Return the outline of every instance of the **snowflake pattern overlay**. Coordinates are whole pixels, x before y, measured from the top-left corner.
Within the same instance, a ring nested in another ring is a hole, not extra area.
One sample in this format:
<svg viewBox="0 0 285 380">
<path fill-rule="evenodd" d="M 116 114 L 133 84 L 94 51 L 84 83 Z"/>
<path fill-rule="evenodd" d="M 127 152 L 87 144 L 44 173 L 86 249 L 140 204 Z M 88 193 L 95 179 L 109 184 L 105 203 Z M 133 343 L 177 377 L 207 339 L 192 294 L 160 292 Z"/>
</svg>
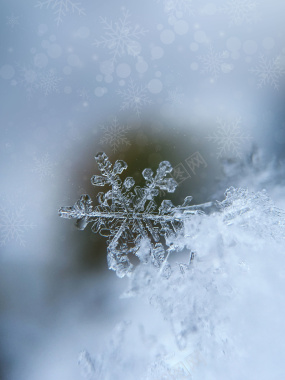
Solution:
<svg viewBox="0 0 285 380">
<path fill-rule="evenodd" d="M 54 176 L 53 171 L 54 165 L 50 160 L 50 158 L 48 154 L 46 154 L 40 158 L 34 157 L 34 166 L 32 170 L 32 172 L 36 173 L 39 177 L 40 181 L 42 181 L 46 178 L 48 177 L 51 178 Z"/>
<path fill-rule="evenodd" d="M 144 36 L 148 32 L 138 25 L 132 26 L 129 20 L 130 14 L 126 9 L 123 9 L 123 15 L 117 22 L 107 21 L 107 19 L 101 17 L 101 22 L 104 28 L 105 34 L 101 38 L 94 41 L 94 45 L 97 47 L 103 47 L 108 49 L 111 56 L 111 62 L 113 63 L 117 61 L 117 59 L 125 54 L 136 57 L 138 56 L 141 50 L 141 47 L 138 41 L 140 37 Z"/>
<path fill-rule="evenodd" d="M 21 204 L 21 205 L 16 207 L 16 205 L 12 202 L 9 201 L 4 203 L 0 204 L 0 245 L 3 246 L 9 243 L 15 243 L 23 247 L 24 247 L 26 242 L 24 238 L 26 232 L 34 227 L 34 225 L 26 220 L 25 213 L 25 206 Z"/>
<path fill-rule="evenodd" d="M 11 15 L 6 17 L 7 21 L 6 24 L 13 29 L 17 26 L 19 25 L 19 16 L 14 16 L 16 15 L 12 14 Z"/>
<path fill-rule="evenodd" d="M 279 89 L 279 84 L 281 79 L 285 73 L 285 68 L 282 64 L 279 56 L 274 58 L 267 58 L 264 56 L 260 56 L 258 65 L 254 68 L 249 71 L 253 72 L 257 76 L 258 82 L 258 87 L 260 88 L 266 85 L 270 85 L 277 90 Z"/>
<path fill-rule="evenodd" d="M 257 15 L 257 6 L 255 1 L 251 0 L 230 0 L 226 2 L 222 8 L 221 6 L 221 11 L 225 13 L 228 16 L 230 25 L 234 25 L 237 26 L 241 25 L 245 23 L 250 23 L 254 21 L 256 19 Z"/>
<path fill-rule="evenodd" d="M 217 158 L 227 158 L 234 157 L 241 158 L 243 149 L 243 144 L 250 139 L 249 135 L 243 132 L 240 125 L 241 120 L 242 119 L 238 118 L 230 123 L 220 119 L 217 120 L 217 130 L 211 135 L 207 136 L 207 139 L 211 142 L 217 144 L 218 148 L 217 154 Z"/>
<path fill-rule="evenodd" d="M 174 206 L 170 200 L 163 200 L 159 208 L 153 199 L 159 195 L 159 189 L 173 194 L 178 184 L 174 179 L 166 176 L 173 171 L 169 161 L 164 161 L 159 164 L 156 174 L 150 169 L 144 169 L 142 174 L 146 182 L 145 187 L 134 187 L 136 181 L 131 177 L 126 177 L 123 183 L 119 176 L 127 168 L 127 164 L 121 160 L 117 160 L 113 166 L 105 153 L 98 153 L 95 157 L 102 175 L 94 175 L 91 180 L 92 185 L 101 186 L 109 185 L 112 189 L 105 193 L 99 192 L 97 196 L 99 204 L 93 208 L 91 198 L 85 194 L 71 207 L 62 207 L 59 211 L 59 215 L 64 218 L 75 218 L 77 227 L 82 230 L 90 223 L 92 223 L 92 231 L 108 238 L 107 256 L 109 269 L 115 270 L 118 276 L 122 277 L 130 273 L 133 266 L 129 259 L 129 254 L 135 254 L 143 264 L 151 263 L 164 277 L 169 277 L 171 273 L 171 267 L 167 260 L 171 252 L 184 248 L 178 244 L 172 245 L 174 238 L 183 234 L 184 222 L 194 215 L 201 214 L 205 205 L 191 206 L 192 197 L 186 197 L 182 206 Z M 162 238 L 165 244 L 161 243 Z"/>
<path fill-rule="evenodd" d="M 115 153 L 122 147 L 131 145 L 130 144 L 130 142 L 126 135 L 130 128 L 129 126 L 120 126 L 116 117 L 115 117 L 110 125 L 106 126 L 102 124 L 101 129 L 103 131 L 103 135 L 100 141 L 101 144 L 105 144 L 110 146 L 113 152 L 114 153 Z"/>
<path fill-rule="evenodd" d="M 135 83 L 132 79 L 130 79 L 127 88 L 124 90 L 119 90 L 117 91 L 118 95 L 122 97 L 123 101 L 120 109 L 123 110 L 131 109 L 135 112 L 138 117 L 142 114 L 141 113 L 143 106 L 147 105 L 152 103 L 150 99 L 148 98 L 147 93 L 147 88 L 141 85 L 140 86 L 136 84 Z"/>
<path fill-rule="evenodd" d="M 46 96 L 51 94 L 55 92 L 59 93 L 59 84 L 61 80 L 61 78 L 57 77 L 57 76 L 54 70 L 51 69 L 41 74 L 39 84 L 40 88 L 42 91 Z"/>
<path fill-rule="evenodd" d="M 168 95 L 166 99 L 166 101 L 171 107 L 175 107 L 183 105 L 184 98 L 184 94 L 181 92 L 176 88 L 172 90 L 170 90 L 168 91 Z"/>
<path fill-rule="evenodd" d="M 55 20 L 57 24 L 58 25 L 63 22 L 63 18 L 65 17 L 67 13 L 71 12 L 74 13 L 76 12 L 80 15 L 85 15 L 84 9 L 82 8 L 80 3 L 72 0 L 39 0 L 36 5 L 36 7 L 50 9 L 52 10 L 55 16 Z"/>
<path fill-rule="evenodd" d="M 221 73 L 227 73 L 231 72 L 233 68 L 231 64 L 230 64 L 224 61 L 229 58 L 229 54 L 227 51 L 221 52 L 216 52 L 211 44 L 210 43 L 207 53 L 199 57 L 200 60 L 203 66 L 202 71 L 202 73 L 208 73 L 210 74 L 213 81 L 214 81 L 218 78 Z"/>
<path fill-rule="evenodd" d="M 38 91 L 43 92 L 45 96 L 51 95 L 53 93 L 59 93 L 60 89 L 59 85 L 62 79 L 62 78 L 58 77 L 55 70 L 51 69 L 47 70 L 43 70 L 36 68 L 32 66 L 21 66 L 19 70 L 20 74 L 19 84 L 23 85 L 26 90 L 28 98 L 31 99 L 34 93 Z"/>
<path fill-rule="evenodd" d="M 192 0 L 163 0 L 164 10 L 167 14 L 176 16 L 180 17 L 184 14 L 192 15 L 194 13 L 193 8 Z"/>
</svg>

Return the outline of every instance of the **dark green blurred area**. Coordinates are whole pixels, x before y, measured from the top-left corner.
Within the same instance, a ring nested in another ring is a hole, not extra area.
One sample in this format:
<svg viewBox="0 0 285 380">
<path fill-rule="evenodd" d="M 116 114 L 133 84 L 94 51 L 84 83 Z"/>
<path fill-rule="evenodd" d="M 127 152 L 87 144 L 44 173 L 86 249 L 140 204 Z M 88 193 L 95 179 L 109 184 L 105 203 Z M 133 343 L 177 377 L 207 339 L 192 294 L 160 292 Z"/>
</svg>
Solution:
<svg viewBox="0 0 285 380">
<path fill-rule="evenodd" d="M 151 168 L 155 173 L 160 162 L 166 160 L 170 162 L 173 168 L 182 167 L 184 171 L 184 176 L 177 177 L 174 170 L 171 174 L 178 183 L 175 193 L 160 192 L 156 200 L 158 207 L 163 199 L 169 199 L 176 205 L 182 204 L 185 197 L 189 195 L 193 196 L 193 205 L 213 200 L 212 195 L 218 192 L 218 187 L 222 174 L 221 169 L 208 142 L 202 136 L 209 126 L 179 125 L 172 125 L 168 122 L 155 121 L 151 120 L 145 120 L 138 125 L 133 124 L 126 137 L 130 143 L 122 147 L 115 153 L 109 147 L 99 143 L 96 139 L 86 139 L 78 149 L 84 149 L 78 155 L 78 160 L 75 167 L 70 172 L 70 182 L 74 184 L 73 188 L 78 188 L 77 192 L 70 195 L 72 199 L 70 204 L 63 204 L 62 206 L 72 206 L 82 194 L 89 194 L 93 201 L 93 205 L 97 204 L 96 196 L 98 192 L 106 192 L 111 188 L 107 186 L 98 188 L 91 185 L 90 179 L 95 174 L 100 174 L 94 156 L 100 151 L 104 151 L 109 157 L 110 161 L 114 164 L 117 159 L 124 160 L 129 167 L 119 176 L 123 179 L 130 176 L 135 179 L 135 186 L 143 187 L 145 183 L 141 173 L 146 168 Z M 68 242 L 75 257 L 73 264 L 76 271 L 81 268 L 83 271 L 107 269 L 106 254 L 107 249 L 106 238 L 91 233 L 91 225 L 88 225 L 84 231 L 77 230 L 73 220 L 61 220 L 65 226 L 64 239 Z M 198 155 L 198 161 L 193 161 L 195 166 L 191 168 L 187 164 L 193 155 Z"/>
</svg>

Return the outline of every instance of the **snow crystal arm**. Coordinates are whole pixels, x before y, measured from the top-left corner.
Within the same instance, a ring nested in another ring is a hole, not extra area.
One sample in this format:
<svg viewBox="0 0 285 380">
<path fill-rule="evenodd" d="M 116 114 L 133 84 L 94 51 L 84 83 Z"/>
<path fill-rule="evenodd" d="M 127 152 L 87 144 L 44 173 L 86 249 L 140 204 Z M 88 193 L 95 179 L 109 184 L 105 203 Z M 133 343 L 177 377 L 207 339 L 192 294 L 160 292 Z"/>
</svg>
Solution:
<svg viewBox="0 0 285 380">
<path fill-rule="evenodd" d="M 121 191 L 121 180 L 118 175 L 122 173 L 127 168 L 127 164 L 121 160 L 117 160 L 112 169 L 112 165 L 107 156 L 104 152 L 100 152 L 94 157 L 103 176 L 94 175 L 91 179 L 91 183 L 96 186 L 104 186 L 107 184 L 112 187 L 111 196 L 111 201 L 121 204 L 127 212 L 128 207 L 127 206 L 127 202 Z M 105 200 L 107 200 L 105 195 Z"/>
<path fill-rule="evenodd" d="M 160 163 L 155 176 L 152 170 L 148 168 L 143 170 L 142 174 L 146 182 L 147 186 L 142 190 L 138 187 L 136 192 L 138 200 L 137 204 L 135 206 L 135 210 L 143 210 L 147 200 L 151 200 L 160 193 L 159 192 L 158 189 L 167 191 L 173 193 L 178 185 L 176 181 L 172 178 L 165 178 L 167 174 L 168 174 L 172 171 L 172 167 L 168 161 L 164 161 Z"/>
</svg>

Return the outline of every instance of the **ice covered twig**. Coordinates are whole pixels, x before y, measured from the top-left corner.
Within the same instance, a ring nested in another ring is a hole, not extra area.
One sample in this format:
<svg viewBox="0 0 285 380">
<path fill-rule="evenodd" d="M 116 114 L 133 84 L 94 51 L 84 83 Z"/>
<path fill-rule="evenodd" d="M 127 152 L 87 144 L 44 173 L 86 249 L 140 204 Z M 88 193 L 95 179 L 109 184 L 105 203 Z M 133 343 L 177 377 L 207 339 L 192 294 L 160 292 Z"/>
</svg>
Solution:
<svg viewBox="0 0 285 380">
<path fill-rule="evenodd" d="M 131 177 L 126 177 L 123 183 L 119 175 L 127 168 L 127 164 L 121 160 L 117 160 L 113 166 L 105 153 L 100 152 L 95 156 L 101 175 L 94 175 L 91 179 L 91 183 L 95 186 L 103 186 L 108 185 L 112 188 L 105 193 L 99 192 L 97 196 L 98 205 L 93 208 L 91 198 L 85 194 L 71 207 L 63 207 L 58 211 L 61 218 L 76 219 L 76 226 L 82 231 L 90 222 L 92 231 L 108 238 L 108 262 L 109 268 L 115 270 L 118 276 L 122 277 L 129 273 L 133 266 L 130 261 L 128 255 L 135 254 L 143 263 L 150 262 L 165 273 L 170 273 L 170 266 L 165 262 L 170 252 L 176 248 L 168 242 L 183 232 L 184 222 L 193 215 L 202 214 L 212 203 L 207 203 L 200 205 L 190 205 L 193 197 L 187 196 L 182 205 L 176 206 L 169 200 L 163 200 L 159 207 L 154 200 L 159 194 L 159 190 L 164 190 L 170 193 L 175 191 L 177 184 L 173 178 L 167 176 L 173 169 L 168 161 L 161 161 L 155 174 L 148 168 L 143 170 L 142 174 L 146 182 L 144 187 L 134 186 L 136 181 Z M 140 249 L 142 245 L 147 252 L 142 255 Z"/>
</svg>

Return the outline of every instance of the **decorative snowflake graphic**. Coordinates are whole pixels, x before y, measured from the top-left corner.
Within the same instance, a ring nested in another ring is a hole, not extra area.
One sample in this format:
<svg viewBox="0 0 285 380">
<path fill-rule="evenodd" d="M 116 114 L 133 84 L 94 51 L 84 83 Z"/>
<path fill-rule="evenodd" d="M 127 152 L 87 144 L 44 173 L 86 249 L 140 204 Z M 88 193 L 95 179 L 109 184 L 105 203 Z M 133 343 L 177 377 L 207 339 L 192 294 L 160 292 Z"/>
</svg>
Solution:
<svg viewBox="0 0 285 380">
<path fill-rule="evenodd" d="M 105 33 L 101 38 L 94 41 L 94 46 L 99 47 L 103 46 L 103 47 L 108 49 L 110 53 L 111 57 L 111 62 L 114 63 L 120 57 L 125 54 L 127 54 L 135 57 L 138 56 L 141 50 L 141 47 L 138 41 L 139 38 L 147 33 L 147 31 L 138 25 L 132 26 L 129 20 L 130 14 L 127 10 L 123 8 L 122 13 L 123 13 L 122 17 L 117 22 L 113 23 L 112 21 L 108 22 L 107 19 L 101 17 L 101 22 L 103 25 Z"/>
<path fill-rule="evenodd" d="M 25 87 L 27 94 L 28 98 L 32 98 L 32 95 L 37 91 L 41 91 L 47 96 L 55 92 L 59 92 L 59 85 L 61 78 L 57 76 L 55 70 L 52 69 L 48 70 L 42 70 L 38 68 L 31 66 L 20 66 L 20 76 L 19 83 Z"/>
<path fill-rule="evenodd" d="M 39 0 L 36 5 L 37 8 L 38 6 L 41 10 L 44 6 L 46 9 L 50 9 L 52 10 L 54 15 L 55 15 L 55 20 L 58 26 L 61 22 L 62 22 L 67 13 L 70 12 L 74 13 L 76 12 L 80 15 L 85 15 L 84 9 L 81 6 L 80 2 L 78 2 L 71 0 Z"/>
<path fill-rule="evenodd" d="M 59 92 L 59 84 L 61 80 L 56 74 L 54 70 L 51 69 L 41 74 L 39 82 L 39 85 L 41 89 L 46 96 L 52 94 L 50 93 Z"/>
<path fill-rule="evenodd" d="M 168 95 L 166 101 L 169 104 L 174 107 L 177 106 L 181 105 L 183 104 L 184 94 L 181 92 L 176 88 L 176 89 L 168 91 Z"/>
<path fill-rule="evenodd" d="M 183 247 L 172 243 L 174 238 L 183 234 L 184 222 L 195 215 L 203 213 L 203 208 L 210 204 L 194 206 L 190 205 L 192 197 L 186 197 L 182 206 L 174 206 L 170 200 L 163 200 L 159 207 L 153 199 L 159 195 L 159 190 L 164 190 L 170 193 L 174 192 L 178 183 L 172 178 L 166 177 L 173 169 L 168 161 L 161 162 L 155 174 L 148 168 L 143 170 L 142 175 L 146 182 L 144 187 L 135 186 L 135 180 L 131 177 L 126 177 L 123 182 L 119 176 L 127 168 L 127 164 L 121 160 L 117 160 L 113 166 L 105 153 L 99 153 L 95 156 L 101 175 L 94 175 L 91 179 L 91 183 L 95 186 L 103 186 L 108 185 L 112 188 L 105 193 L 99 192 L 97 196 L 98 205 L 93 208 L 91 198 L 85 194 L 71 207 L 62 207 L 59 211 L 59 215 L 64 218 L 75 219 L 77 227 L 82 230 L 90 223 L 92 232 L 97 233 L 108 238 L 107 256 L 109 269 L 115 270 L 119 278 L 129 274 L 133 266 L 129 258 L 129 254 L 135 254 L 142 263 L 151 263 L 164 277 L 169 277 L 171 273 L 171 267 L 167 260 L 171 252 L 183 249 Z M 164 238 L 164 245 L 160 240 Z"/>
<path fill-rule="evenodd" d="M 208 53 L 204 55 L 199 57 L 199 58 L 203 65 L 202 73 L 208 73 L 212 76 L 213 80 L 216 80 L 221 73 L 224 72 L 224 73 L 229 72 L 232 70 L 232 66 L 224 61 L 229 57 L 229 56 L 228 52 L 224 51 L 225 52 L 216 52 L 211 44 L 210 44 L 208 49 Z"/>
<path fill-rule="evenodd" d="M 257 13 L 257 6 L 255 1 L 251 0 L 228 0 L 224 6 L 221 9 L 224 13 L 228 15 L 229 19 L 230 25 L 240 25 L 244 23 L 250 23 L 256 19 Z"/>
<path fill-rule="evenodd" d="M 138 117 L 140 116 L 143 106 L 147 105 L 152 103 L 150 99 L 147 96 L 147 88 L 142 86 L 136 85 L 132 79 L 131 78 L 128 84 L 127 89 L 123 90 L 118 90 L 117 93 L 122 97 L 123 101 L 121 108 L 121 110 L 132 109 L 133 109 Z"/>
<path fill-rule="evenodd" d="M 244 133 L 241 128 L 240 125 L 241 120 L 238 118 L 231 123 L 228 123 L 220 119 L 217 120 L 218 127 L 216 131 L 211 135 L 206 138 L 212 142 L 217 144 L 218 146 L 217 158 L 225 157 L 229 158 L 230 157 L 236 157 L 240 158 L 242 153 L 243 148 L 243 144 L 250 139 L 249 135 Z"/>
<path fill-rule="evenodd" d="M 101 144 L 105 144 L 109 145 L 114 153 L 118 151 L 120 147 L 130 145 L 130 142 L 126 136 L 127 133 L 130 128 L 129 126 L 120 126 L 116 117 L 115 117 L 110 125 L 106 126 L 102 124 L 101 129 L 103 131 L 103 135 L 100 141 Z"/>
<path fill-rule="evenodd" d="M 19 83 L 23 85 L 25 87 L 27 94 L 28 98 L 30 99 L 35 91 L 39 89 L 39 79 L 40 75 L 39 70 L 34 68 L 30 66 L 21 66 L 19 72 L 20 70 L 20 76 Z"/>
<path fill-rule="evenodd" d="M 163 0 L 164 7 L 164 11 L 169 14 L 177 16 L 179 15 L 183 15 L 185 13 L 190 14 L 190 15 L 194 13 L 193 11 L 193 7 L 192 0 Z"/>
<path fill-rule="evenodd" d="M 0 246 L 6 245 L 11 242 L 15 242 L 21 246 L 25 246 L 25 242 L 24 238 L 25 232 L 35 227 L 34 225 L 26 220 L 25 213 L 25 206 L 21 204 L 21 205 L 16 207 L 14 203 L 6 200 L 5 204 L 0 204 Z"/>
<path fill-rule="evenodd" d="M 274 89 L 278 89 L 280 81 L 282 77 L 285 73 L 285 67 L 281 64 L 280 57 L 272 58 L 267 58 L 263 56 L 260 56 L 258 65 L 254 68 L 249 71 L 253 72 L 257 76 L 258 80 L 258 87 L 262 87 L 265 85 L 269 85 L 274 87 Z"/>
<path fill-rule="evenodd" d="M 54 175 L 53 172 L 54 166 L 55 164 L 50 161 L 50 158 L 48 154 L 46 154 L 41 157 L 41 158 L 34 157 L 34 166 L 32 170 L 34 173 L 38 174 L 40 181 L 43 181 L 46 177 L 50 177 L 51 179 Z"/>
<path fill-rule="evenodd" d="M 18 25 L 19 25 L 19 16 L 14 16 L 16 15 L 12 14 L 11 15 L 6 17 L 7 21 L 6 24 L 13 29 L 14 28 Z"/>
</svg>

